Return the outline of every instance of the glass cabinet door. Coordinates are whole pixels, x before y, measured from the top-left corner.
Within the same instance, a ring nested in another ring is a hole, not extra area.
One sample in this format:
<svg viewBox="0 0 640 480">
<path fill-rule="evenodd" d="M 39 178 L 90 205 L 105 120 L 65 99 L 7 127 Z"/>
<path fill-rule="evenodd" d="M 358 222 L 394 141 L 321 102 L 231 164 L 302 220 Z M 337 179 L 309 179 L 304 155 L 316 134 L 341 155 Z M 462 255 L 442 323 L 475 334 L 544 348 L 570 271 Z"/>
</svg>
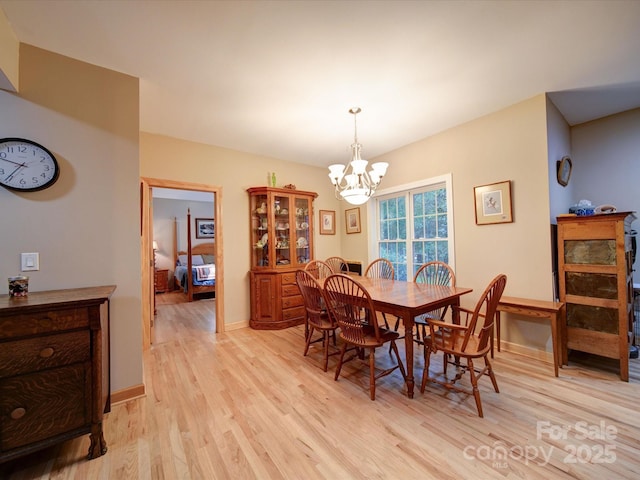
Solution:
<svg viewBox="0 0 640 480">
<path fill-rule="evenodd" d="M 290 245 L 291 245 L 290 204 L 290 197 L 276 194 L 274 197 L 274 206 L 273 210 L 274 214 L 275 242 L 275 266 L 291 265 L 292 261 L 291 250 Z"/>
<path fill-rule="evenodd" d="M 269 267 L 269 244 L 268 240 L 269 236 L 269 219 L 268 198 L 266 194 L 262 195 L 255 195 L 251 197 L 252 227 L 251 233 L 252 251 L 251 267 Z"/>
<path fill-rule="evenodd" d="M 293 192 L 285 190 L 266 187 L 253 187 L 248 189 L 250 196 L 251 246 L 251 269 L 267 269 L 288 270 L 301 268 L 313 258 L 313 200 L 317 195 L 313 192 Z"/>
<path fill-rule="evenodd" d="M 296 262 L 301 265 L 308 263 L 311 259 L 312 246 L 311 226 L 311 207 L 309 198 L 295 197 L 295 209 L 293 213 L 293 220 L 295 228 L 295 237 L 294 242 Z"/>
</svg>

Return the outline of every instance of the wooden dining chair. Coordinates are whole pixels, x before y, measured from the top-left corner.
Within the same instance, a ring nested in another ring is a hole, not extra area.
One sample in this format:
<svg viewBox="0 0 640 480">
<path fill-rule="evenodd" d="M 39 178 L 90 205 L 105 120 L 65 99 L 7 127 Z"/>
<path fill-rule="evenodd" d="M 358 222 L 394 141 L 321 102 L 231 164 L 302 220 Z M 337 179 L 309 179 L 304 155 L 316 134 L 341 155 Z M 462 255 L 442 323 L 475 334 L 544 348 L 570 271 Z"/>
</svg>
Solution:
<svg viewBox="0 0 640 480">
<path fill-rule="evenodd" d="M 351 277 L 346 275 L 334 274 L 327 278 L 324 286 L 330 311 L 340 328 L 340 337 L 343 341 L 335 375 L 337 381 L 344 363 L 363 356 L 365 351 L 369 350 L 369 374 L 370 396 L 371 400 L 375 400 L 376 380 L 391 373 L 397 369 L 401 371 L 403 378 L 406 382 L 406 372 L 398 351 L 395 341 L 399 336 L 397 332 L 378 325 L 376 312 L 369 294 L 363 286 Z M 397 363 L 391 367 L 380 371 L 376 370 L 375 349 L 389 342 Z M 357 352 L 345 360 L 345 354 L 349 346 L 356 347 Z"/>
<path fill-rule="evenodd" d="M 316 280 L 324 280 L 329 276 L 334 273 L 329 265 L 325 262 L 321 260 L 312 260 L 306 264 L 304 270 L 311 274 Z"/>
<path fill-rule="evenodd" d="M 394 279 L 395 275 L 393 264 L 388 260 L 384 258 L 380 258 L 373 260 L 367 267 L 364 276 L 372 278 L 377 278 Z"/>
<path fill-rule="evenodd" d="M 325 262 L 330 266 L 332 271 L 337 274 L 342 273 L 348 273 L 349 271 L 348 265 L 346 261 L 342 258 L 338 256 L 333 256 L 326 259 Z"/>
<path fill-rule="evenodd" d="M 327 302 L 322 285 L 308 272 L 303 270 L 298 270 L 296 273 L 296 282 L 302 294 L 306 315 L 308 330 L 305 336 L 305 347 L 303 355 L 307 356 L 311 344 L 322 341 L 323 349 L 323 370 L 326 372 L 328 368 L 329 348 L 332 338 L 334 347 L 336 344 L 336 331 L 338 327 L 337 323 L 333 317 L 326 308 Z M 320 338 L 313 339 L 313 336 L 316 331 L 322 334 Z M 339 353 L 337 349 L 333 354 Z"/>
<path fill-rule="evenodd" d="M 379 258 L 372 261 L 365 270 L 364 276 L 371 278 L 381 278 L 394 280 L 395 274 L 393 265 L 390 261 L 384 258 Z M 383 311 L 382 314 L 386 329 L 391 329 L 384 312 Z M 396 330 L 400 320 L 399 317 L 396 317 Z"/>
<path fill-rule="evenodd" d="M 455 287 L 456 283 L 455 273 L 449 265 L 440 261 L 432 261 L 421 265 L 414 276 L 413 281 L 416 283 L 420 283 Z M 433 310 L 414 318 L 415 334 L 412 339 L 418 344 L 423 346 L 427 329 L 428 321 L 432 319 L 439 320 L 443 320 L 448 310 L 448 306 Z M 398 325 L 397 321 L 395 328 L 397 331 Z"/>
<path fill-rule="evenodd" d="M 496 310 L 506 284 L 507 278 L 503 273 L 493 279 L 482 294 L 474 310 L 470 310 L 459 306 L 452 306 L 466 320 L 460 325 L 433 319 L 429 320 L 430 341 L 424 343 L 424 354 L 425 368 L 423 374 L 420 392 L 424 393 L 427 381 L 440 384 L 451 390 L 469 394 L 474 396 L 479 417 L 483 417 L 483 413 L 480 395 L 478 388 L 478 380 L 484 375 L 489 375 L 496 393 L 500 393 L 497 383 L 488 355 L 490 351 L 490 339 L 492 335 Z M 430 377 L 429 372 L 431 354 L 439 351 L 443 352 L 443 364 L 444 370 L 442 378 Z M 455 383 L 469 371 L 472 388 L 471 391 Z M 457 373 L 453 379 L 448 379 L 446 366 L 449 362 L 457 366 Z M 480 368 L 474 365 L 474 360 L 481 358 L 484 362 L 484 367 Z M 460 364 L 459 360 L 467 360 L 465 365 Z M 484 321 L 481 326 L 478 322 L 481 317 Z"/>
</svg>

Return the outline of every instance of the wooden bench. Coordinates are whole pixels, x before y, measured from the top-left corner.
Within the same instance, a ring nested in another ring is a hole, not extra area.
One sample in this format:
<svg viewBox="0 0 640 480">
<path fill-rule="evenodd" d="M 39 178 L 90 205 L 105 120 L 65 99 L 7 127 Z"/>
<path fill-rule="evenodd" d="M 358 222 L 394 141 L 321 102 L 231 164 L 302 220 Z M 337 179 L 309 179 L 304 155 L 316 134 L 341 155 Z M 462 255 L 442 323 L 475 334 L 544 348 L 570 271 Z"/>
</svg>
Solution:
<svg viewBox="0 0 640 480">
<path fill-rule="evenodd" d="M 551 324 L 552 341 L 553 349 L 554 372 L 556 377 L 558 377 L 558 368 L 562 363 L 562 353 L 557 342 L 562 338 L 560 317 L 564 314 L 564 303 L 560 302 L 536 300 L 524 298 L 510 297 L 502 296 L 498 305 L 496 313 L 497 345 L 498 351 L 500 351 L 500 312 L 512 313 L 531 317 L 537 319 L 549 319 Z"/>
</svg>

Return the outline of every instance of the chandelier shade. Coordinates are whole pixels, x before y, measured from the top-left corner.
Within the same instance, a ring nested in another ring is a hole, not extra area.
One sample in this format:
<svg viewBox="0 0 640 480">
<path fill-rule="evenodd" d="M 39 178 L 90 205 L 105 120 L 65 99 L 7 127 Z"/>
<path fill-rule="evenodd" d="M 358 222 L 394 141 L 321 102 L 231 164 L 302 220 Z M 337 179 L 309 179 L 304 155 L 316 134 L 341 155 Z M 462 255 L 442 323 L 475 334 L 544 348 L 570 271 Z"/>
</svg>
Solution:
<svg viewBox="0 0 640 480">
<path fill-rule="evenodd" d="M 385 162 L 376 162 L 371 165 L 371 169 L 367 172 L 368 161 L 361 158 L 361 151 L 362 145 L 358 142 L 357 135 L 357 122 L 356 118 L 357 114 L 361 112 L 361 108 L 353 108 L 348 111 L 354 115 L 354 142 L 351 146 L 351 161 L 348 165 L 338 164 L 329 165 L 329 177 L 335 188 L 335 194 L 337 199 L 343 199 L 349 203 L 355 205 L 360 205 L 365 203 L 374 193 L 382 178 L 386 173 L 389 164 Z"/>
</svg>

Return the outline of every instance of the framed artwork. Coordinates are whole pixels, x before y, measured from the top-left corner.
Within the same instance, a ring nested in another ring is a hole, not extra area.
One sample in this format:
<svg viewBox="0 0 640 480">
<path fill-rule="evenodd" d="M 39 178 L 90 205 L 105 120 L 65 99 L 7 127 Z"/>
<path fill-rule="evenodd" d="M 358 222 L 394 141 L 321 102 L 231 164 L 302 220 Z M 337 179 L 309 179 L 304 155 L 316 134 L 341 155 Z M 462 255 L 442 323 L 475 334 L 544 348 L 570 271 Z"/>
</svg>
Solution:
<svg viewBox="0 0 640 480">
<path fill-rule="evenodd" d="M 335 226 L 335 211 L 324 210 L 320 210 L 319 217 L 320 225 L 320 229 L 319 233 L 322 235 L 333 235 L 336 233 Z"/>
<path fill-rule="evenodd" d="M 355 208 L 345 210 L 346 226 L 346 233 L 348 234 L 357 233 L 361 233 L 360 212 L 359 206 Z"/>
<path fill-rule="evenodd" d="M 496 183 L 474 187 L 476 225 L 482 225 L 513 222 L 511 188 L 511 181 L 504 181 Z"/>
<path fill-rule="evenodd" d="M 215 230 L 214 225 L 214 219 L 210 218 L 196 218 L 195 221 L 196 239 L 214 239 Z"/>
</svg>

